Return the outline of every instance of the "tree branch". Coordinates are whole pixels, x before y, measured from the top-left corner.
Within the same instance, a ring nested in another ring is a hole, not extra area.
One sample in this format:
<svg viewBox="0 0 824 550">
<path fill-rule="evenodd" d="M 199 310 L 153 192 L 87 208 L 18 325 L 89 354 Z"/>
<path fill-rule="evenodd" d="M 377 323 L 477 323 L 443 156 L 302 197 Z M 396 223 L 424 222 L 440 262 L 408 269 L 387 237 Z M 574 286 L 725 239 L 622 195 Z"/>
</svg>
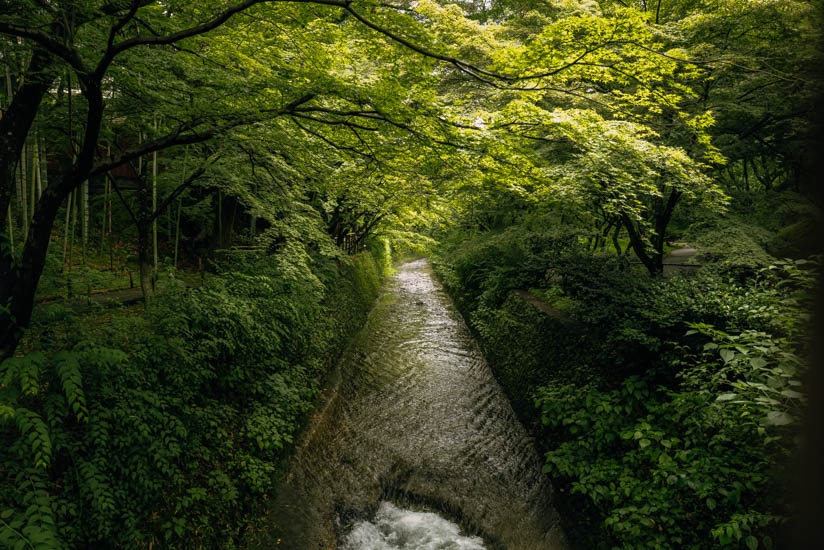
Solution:
<svg viewBox="0 0 824 550">
<path fill-rule="evenodd" d="M 77 73 L 82 74 L 88 72 L 76 51 L 57 40 L 47 33 L 28 27 L 23 27 L 4 21 L 0 20 L 0 34 L 4 34 L 21 38 L 27 38 L 38 44 L 50 53 L 62 59 L 72 67 Z"/>
<path fill-rule="evenodd" d="M 155 140 L 143 143 L 139 146 L 132 148 L 110 157 L 102 159 L 95 163 L 90 172 L 88 177 L 92 177 L 150 153 L 178 145 L 201 143 L 236 127 L 253 124 L 260 122 L 268 118 L 292 113 L 295 108 L 315 98 L 314 94 L 307 94 L 276 110 L 268 110 L 249 115 L 233 117 L 224 124 L 200 132 L 184 133 L 203 123 L 200 121 L 194 121 L 180 126 L 168 134 Z"/>
</svg>

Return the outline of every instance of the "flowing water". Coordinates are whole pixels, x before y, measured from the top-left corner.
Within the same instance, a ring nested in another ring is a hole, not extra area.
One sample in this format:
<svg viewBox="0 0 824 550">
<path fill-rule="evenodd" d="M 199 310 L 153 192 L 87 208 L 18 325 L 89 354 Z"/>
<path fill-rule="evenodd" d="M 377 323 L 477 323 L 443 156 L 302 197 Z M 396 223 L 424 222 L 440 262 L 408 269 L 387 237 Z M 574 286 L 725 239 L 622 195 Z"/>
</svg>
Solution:
<svg viewBox="0 0 824 550">
<path fill-rule="evenodd" d="M 279 548 L 310 550 L 338 548 L 342 550 L 473 550 L 480 549 L 539 550 L 566 547 L 557 514 L 551 504 L 552 488 L 541 470 L 541 461 L 456 309 L 435 279 L 426 260 L 404 263 L 386 286 L 365 326 L 345 354 L 327 392 L 328 401 L 304 439 L 273 505 L 272 521 Z"/>
</svg>

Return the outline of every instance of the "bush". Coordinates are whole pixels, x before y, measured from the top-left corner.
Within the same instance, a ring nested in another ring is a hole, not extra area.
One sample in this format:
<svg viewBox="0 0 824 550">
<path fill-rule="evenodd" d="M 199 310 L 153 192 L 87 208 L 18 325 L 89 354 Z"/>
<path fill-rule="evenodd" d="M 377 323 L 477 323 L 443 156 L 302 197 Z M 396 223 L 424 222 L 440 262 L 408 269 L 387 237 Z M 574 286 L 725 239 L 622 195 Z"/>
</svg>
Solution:
<svg viewBox="0 0 824 550">
<path fill-rule="evenodd" d="M 536 404 L 541 408 L 546 440 L 556 442 L 547 453 L 545 471 L 564 483 L 571 493 L 583 496 L 601 519 L 602 534 L 594 539 L 615 548 L 714 548 L 721 546 L 748 548 L 771 548 L 778 528 L 786 521 L 787 509 L 777 488 L 776 465 L 785 463 L 792 451 L 794 430 L 801 417 L 805 398 L 800 387 L 804 364 L 785 340 L 776 340 L 764 333 L 749 331 L 733 336 L 704 325 L 695 325 L 697 331 L 712 338 L 698 354 L 687 353 L 678 365 L 680 383 L 674 389 L 655 385 L 654 378 L 632 376 L 614 390 L 555 384 L 541 388 Z"/>
<path fill-rule="evenodd" d="M 804 396 L 799 387 L 805 364 L 799 359 L 814 273 L 811 262 L 777 262 L 742 279 L 718 270 L 703 270 L 691 277 L 652 279 L 639 275 L 615 258 L 589 253 L 561 241 L 543 240 L 524 226 L 500 232 L 448 238 L 433 265 L 473 328 L 494 371 L 522 420 L 531 425 L 547 457 L 546 468 L 563 496 L 556 501 L 568 535 L 581 548 L 770 548 L 786 520 L 787 508 L 781 497 L 780 469 L 793 447 L 792 437 L 803 414 Z"/>
<path fill-rule="evenodd" d="M 118 319 L 93 337 L 76 336 L 70 350 L 47 355 L 38 351 L 2 362 L 0 373 L 0 447 L 9 450 L 0 457 L 0 545 L 12 547 L 57 548 L 87 547 L 237 547 L 258 525 L 285 461 L 318 393 L 320 381 L 366 315 L 379 287 L 379 272 L 370 253 L 351 260 L 314 258 L 292 263 L 279 256 L 239 259 L 200 288 L 163 294 L 145 316 Z"/>
</svg>

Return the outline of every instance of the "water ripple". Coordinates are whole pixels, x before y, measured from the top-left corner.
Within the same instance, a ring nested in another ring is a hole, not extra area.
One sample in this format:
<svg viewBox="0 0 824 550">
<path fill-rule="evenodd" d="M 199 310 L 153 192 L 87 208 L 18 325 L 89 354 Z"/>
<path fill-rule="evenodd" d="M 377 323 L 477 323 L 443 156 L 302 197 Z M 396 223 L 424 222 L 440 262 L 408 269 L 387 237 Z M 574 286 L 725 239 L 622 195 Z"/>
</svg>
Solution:
<svg viewBox="0 0 824 550">
<path fill-rule="evenodd" d="M 541 461 L 462 320 L 424 260 L 401 265 L 338 367 L 341 383 L 334 402 L 317 421 L 318 426 L 301 448 L 272 508 L 272 531 L 282 542 L 281 548 L 308 549 L 329 548 L 356 549 L 492 549 L 539 550 L 566 547 L 551 502 L 552 488 L 541 472 Z M 427 512 L 440 512 L 456 524 Z"/>
</svg>

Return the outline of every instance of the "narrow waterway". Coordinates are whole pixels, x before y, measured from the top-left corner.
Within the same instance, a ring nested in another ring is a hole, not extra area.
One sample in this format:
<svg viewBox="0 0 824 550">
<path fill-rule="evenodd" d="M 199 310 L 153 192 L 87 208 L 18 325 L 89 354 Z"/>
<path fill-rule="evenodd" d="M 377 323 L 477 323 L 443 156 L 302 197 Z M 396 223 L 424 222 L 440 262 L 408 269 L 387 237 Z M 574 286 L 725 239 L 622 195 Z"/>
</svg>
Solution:
<svg viewBox="0 0 824 550">
<path fill-rule="evenodd" d="M 541 460 L 480 353 L 468 329 L 424 259 L 402 265 L 384 289 L 367 322 L 341 361 L 326 409 L 321 412 L 300 447 L 273 506 L 272 523 L 279 548 L 368 550 L 375 549 L 485 549 L 534 550 L 566 547 L 552 503 L 552 488 L 541 470 Z"/>
</svg>

